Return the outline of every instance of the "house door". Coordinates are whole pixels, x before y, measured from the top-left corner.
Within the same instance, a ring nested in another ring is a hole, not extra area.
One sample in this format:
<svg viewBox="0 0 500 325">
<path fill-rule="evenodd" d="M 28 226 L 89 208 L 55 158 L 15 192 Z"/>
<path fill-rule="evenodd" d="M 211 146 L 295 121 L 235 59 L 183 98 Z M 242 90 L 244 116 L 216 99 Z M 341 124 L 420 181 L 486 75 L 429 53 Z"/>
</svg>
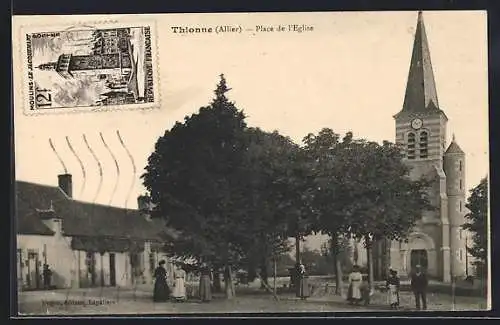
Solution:
<svg viewBox="0 0 500 325">
<path fill-rule="evenodd" d="M 115 255 L 114 253 L 110 253 L 109 255 L 110 273 L 110 285 L 112 286 L 116 286 L 116 279 L 115 260 Z"/>
<path fill-rule="evenodd" d="M 19 290 L 22 289 L 23 285 L 23 268 L 22 251 L 21 249 L 17 249 L 17 272 L 18 288 Z"/>
<path fill-rule="evenodd" d="M 87 272 L 87 279 L 90 283 L 90 286 L 95 286 L 96 284 L 96 266 L 95 253 L 93 252 L 87 252 L 86 256 Z"/>
<path fill-rule="evenodd" d="M 140 253 L 130 253 L 130 263 L 132 275 L 132 284 L 136 284 L 139 281 L 143 280 L 143 264 L 142 266 L 143 255 Z"/>
<path fill-rule="evenodd" d="M 411 266 L 412 270 L 415 269 L 416 265 L 420 265 L 422 268 L 422 270 L 426 271 L 428 266 L 428 260 L 427 251 L 424 249 L 419 249 L 417 250 L 412 250 L 411 253 Z"/>
<path fill-rule="evenodd" d="M 28 251 L 27 272 L 27 285 L 29 289 L 38 289 L 40 286 L 40 265 L 38 252 L 34 251 Z"/>
</svg>

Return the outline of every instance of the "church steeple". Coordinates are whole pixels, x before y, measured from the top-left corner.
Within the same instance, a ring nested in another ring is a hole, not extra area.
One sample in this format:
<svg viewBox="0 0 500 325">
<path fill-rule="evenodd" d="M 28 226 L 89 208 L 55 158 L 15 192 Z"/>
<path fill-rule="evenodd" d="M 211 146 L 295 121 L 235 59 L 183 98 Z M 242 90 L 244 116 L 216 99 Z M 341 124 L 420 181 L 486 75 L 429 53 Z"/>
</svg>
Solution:
<svg viewBox="0 0 500 325">
<path fill-rule="evenodd" d="M 431 60 L 429 47 L 424 24 L 422 12 L 419 10 L 418 15 L 416 30 L 414 38 L 413 48 L 404 101 L 402 110 L 394 117 L 396 117 L 402 114 L 423 113 L 434 113 L 440 111 Z"/>
<path fill-rule="evenodd" d="M 47 62 L 49 63 L 44 63 L 37 66 L 38 69 L 47 71 L 56 70 L 57 66 L 57 62 Z"/>
</svg>

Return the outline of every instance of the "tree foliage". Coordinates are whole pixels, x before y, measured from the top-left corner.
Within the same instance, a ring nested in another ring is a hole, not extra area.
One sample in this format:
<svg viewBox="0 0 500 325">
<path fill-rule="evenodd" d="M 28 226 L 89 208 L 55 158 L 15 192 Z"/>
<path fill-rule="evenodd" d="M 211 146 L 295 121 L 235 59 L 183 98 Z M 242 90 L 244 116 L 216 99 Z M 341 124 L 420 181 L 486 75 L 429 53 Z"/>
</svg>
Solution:
<svg viewBox="0 0 500 325">
<path fill-rule="evenodd" d="M 488 246 L 488 227 L 487 223 L 488 207 L 488 182 L 486 178 L 483 178 L 478 185 L 471 190 L 471 194 L 466 205 L 466 207 L 470 212 L 465 215 L 467 222 L 463 225 L 463 229 L 472 232 L 472 236 L 473 242 L 471 246 L 467 248 L 470 254 L 483 262 L 487 260 L 488 252 L 487 248 Z"/>
<path fill-rule="evenodd" d="M 304 140 L 304 149 L 309 158 L 314 176 L 314 188 L 313 202 L 314 210 L 318 217 L 319 228 L 325 233 L 331 234 L 340 233 L 351 235 L 357 238 L 370 238 L 376 240 L 384 238 L 393 239 L 404 238 L 424 209 L 432 209 L 427 192 L 431 181 L 425 179 L 413 181 L 409 178 L 409 169 L 403 161 L 400 148 L 386 141 L 381 146 L 377 143 L 354 138 L 350 131 L 342 139 L 330 129 L 323 129 L 317 135 L 309 134 Z"/>
<path fill-rule="evenodd" d="M 155 207 L 152 212 L 152 217 L 163 217 L 167 219 L 167 225 L 177 231 L 178 235 L 170 241 L 169 250 L 176 256 L 208 261 L 215 265 L 221 265 L 237 263 L 243 253 L 239 244 L 239 234 L 244 231 L 243 226 L 238 219 L 240 213 L 236 203 L 240 201 L 241 191 L 234 191 L 238 186 L 239 169 L 243 164 L 243 154 L 246 149 L 244 138 L 245 127 L 244 114 L 240 111 L 224 96 L 228 90 L 225 79 L 221 75 L 221 80 L 215 91 L 215 98 L 210 106 L 200 108 L 199 113 L 185 118 L 184 123 L 177 123 L 157 141 L 154 152 L 149 157 L 146 172 L 142 177 Z"/>
<path fill-rule="evenodd" d="M 408 166 L 403 162 L 400 147 L 386 141 L 381 145 L 375 142 L 353 139 L 352 134 L 348 132 L 341 145 L 337 159 L 344 170 L 339 176 L 339 187 L 338 191 L 340 204 L 339 210 L 349 221 L 346 232 L 358 239 L 364 238 L 367 243 L 381 239 L 398 240 L 405 239 L 417 220 L 425 210 L 430 210 L 434 209 L 429 200 L 428 193 L 432 180 L 423 178 L 415 181 L 410 179 Z"/>
<path fill-rule="evenodd" d="M 425 209 L 432 209 L 427 194 L 431 183 L 427 180 L 412 181 L 409 177 L 409 169 L 403 162 L 400 148 L 386 141 L 381 145 L 361 139 L 355 139 L 350 131 L 342 138 L 332 130 L 324 128 L 317 135 L 311 134 L 304 138 L 304 150 L 308 157 L 313 173 L 313 210 L 317 219 L 317 228 L 332 237 L 332 252 L 336 260 L 337 287 L 340 287 L 342 266 L 340 254 L 343 237 L 359 239 L 363 238 L 369 250 L 373 241 L 384 239 L 397 240 L 405 238 Z"/>
<path fill-rule="evenodd" d="M 154 206 L 153 217 L 163 217 L 167 219 L 167 225 L 177 231 L 177 236 L 167 238 L 168 249 L 174 256 L 207 261 L 217 268 L 228 265 L 248 268 L 264 265 L 270 257 L 276 256 L 289 249 L 288 236 L 296 231 L 297 222 L 308 207 L 302 194 L 304 189 L 303 176 L 307 171 L 302 158 L 300 148 L 289 139 L 275 132 L 269 133 L 256 128 L 248 128 L 245 123 L 245 116 L 224 96 L 228 89 L 223 75 L 215 93 L 215 98 L 210 106 L 200 108 L 199 113 L 185 118 L 184 123 L 178 123 L 158 140 L 154 151 L 149 158 L 143 178 Z"/>
<path fill-rule="evenodd" d="M 249 269 L 258 267 L 263 270 L 267 270 L 268 259 L 273 256 L 277 256 L 288 251 L 290 247 L 288 240 L 288 220 L 291 207 L 287 203 L 287 195 L 284 191 L 290 184 L 290 180 L 286 175 L 295 161 L 291 159 L 297 152 L 299 148 L 288 138 L 281 136 L 277 132 L 269 133 L 256 128 L 247 128 L 246 133 L 247 148 L 244 158 L 244 165 L 242 169 L 240 188 L 244 193 L 240 198 L 244 199 L 238 204 L 243 214 L 241 220 L 246 230 L 241 236 L 242 245 L 246 252 L 246 263 Z"/>
</svg>

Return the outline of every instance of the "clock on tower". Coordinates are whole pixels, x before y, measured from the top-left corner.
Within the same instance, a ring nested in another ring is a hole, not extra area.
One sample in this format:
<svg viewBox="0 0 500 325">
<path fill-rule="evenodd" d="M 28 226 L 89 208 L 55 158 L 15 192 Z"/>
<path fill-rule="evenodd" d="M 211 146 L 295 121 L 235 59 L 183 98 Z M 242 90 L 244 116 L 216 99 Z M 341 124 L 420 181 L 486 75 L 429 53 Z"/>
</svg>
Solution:
<svg viewBox="0 0 500 325">
<path fill-rule="evenodd" d="M 420 129 L 422 127 L 423 123 L 421 119 L 417 118 L 416 118 L 411 121 L 411 127 L 416 130 Z"/>
</svg>

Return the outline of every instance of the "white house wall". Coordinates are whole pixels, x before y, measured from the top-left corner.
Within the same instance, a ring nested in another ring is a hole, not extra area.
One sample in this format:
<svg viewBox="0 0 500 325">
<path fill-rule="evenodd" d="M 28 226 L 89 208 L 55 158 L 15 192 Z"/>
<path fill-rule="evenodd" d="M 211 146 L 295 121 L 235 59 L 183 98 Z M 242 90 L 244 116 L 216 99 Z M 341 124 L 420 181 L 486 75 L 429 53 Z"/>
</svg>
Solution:
<svg viewBox="0 0 500 325">
<path fill-rule="evenodd" d="M 56 233 L 54 236 L 31 235 L 17 235 L 17 247 L 22 253 L 22 261 L 21 274 L 18 274 L 18 280 L 20 285 L 25 286 L 28 268 L 25 265 L 28 255 L 28 250 L 33 251 L 38 253 L 39 261 L 39 287 L 43 285 L 42 271 L 45 261 L 44 252 L 46 255 L 46 261 L 53 273 L 51 284 L 57 288 L 80 287 L 87 287 L 91 285 L 91 277 L 86 262 L 87 252 L 82 251 L 71 250 L 71 237 L 66 237 Z M 141 262 L 142 275 L 134 279 L 130 262 L 130 256 L 129 252 L 114 252 L 115 258 L 115 282 L 117 286 L 131 286 L 137 284 L 153 283 L 153 272 L 159 261 L 163 259 L 167 261 L 167 271 L 170 277 L 172 276 L 173 268 L 166 254 L 154 252 L 154 264 L 151 270 L 149 258 L 150 251 L 150 245 L 146 243 L 144 252 L 138 254 Z M 111 286 L 110 253 L 105 252 L 101 257 L 101 253 L 93 253 L 95 260 L 95 286 Z M 33 267 L 31 267 L 32 278 L 35 276 Z M 104 281 L 100 281 L 102 277 Z"/>
<path fill-rule="evenodd" d="M 52 285 L 59 287 L 70 287 L 76 279 L 76 275 L 74 272 L 76 269 L 76 261 L 73 255 L 69 242 L 64 239 L 67 239 L 57 234 L 53 236 L 31 235 L 17 235 L 17 249 L 21 250 L 22 262 L 24 264 L 28 257 L 28 250 L 38 253 L 39 261 L 39 270 L 40 286 L 43 282 L 41 276 L 43 265 L 46 262 L 50 267 L 52 271 Z M 23 264 L 22 271 L 23 282 L 25 282 L 27 269 Z"/>
</svg>

